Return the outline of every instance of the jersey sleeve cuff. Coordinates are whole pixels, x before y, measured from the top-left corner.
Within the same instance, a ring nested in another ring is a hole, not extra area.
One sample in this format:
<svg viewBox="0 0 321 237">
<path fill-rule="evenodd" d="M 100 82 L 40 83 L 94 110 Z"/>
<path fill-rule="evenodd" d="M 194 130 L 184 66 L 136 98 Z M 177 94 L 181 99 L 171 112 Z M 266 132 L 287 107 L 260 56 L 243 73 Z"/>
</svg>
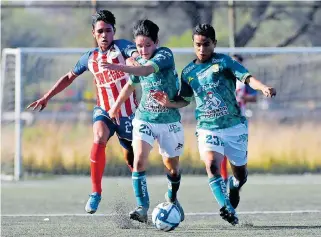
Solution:
<svg viewBox="0 0 321 237">
<path fill-rule="evenodd" d="M 71 73 L 75 76 L 80 76 L 72 70 L 71 69 Z"/>
<path fill-rule="evenodd" d="M 150 60 L 151 61 L 148 61 L 150 65 L 154 68 L 156 74 L 159 70 L 159 66 L 154 62 Z"/>
<path fill-rule="evenodd" d="M 245 83 L 245 82 L 247 78 L 253 76 L 249 73 L 247 73 L 243 75 L 240 81 L 243 83 Z"/>
<path fill-rule="evenodd" d="M 130 58 L 134 52 L 138 52 L 137 51 L 136 49 L 129 49 L 127 53 Z"/>
</svg>

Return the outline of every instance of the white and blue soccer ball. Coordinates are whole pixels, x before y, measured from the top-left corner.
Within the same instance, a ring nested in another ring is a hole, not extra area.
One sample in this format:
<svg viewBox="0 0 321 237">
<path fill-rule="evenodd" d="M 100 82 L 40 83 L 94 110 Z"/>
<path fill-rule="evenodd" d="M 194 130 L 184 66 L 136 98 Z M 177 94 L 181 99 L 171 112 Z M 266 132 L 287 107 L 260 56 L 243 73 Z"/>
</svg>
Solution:
<svg viewBox="0 0 321 237">
<path fill-rule="evenodd" d="M 166 231 L 170 231 L 175 229 L 179 224 L 181 220 L 181 215 L 179 210 L 177 206 L 169 202 L 165 202 L 158 204 L 154 209 L 152 213 L 152 221 L 155 227 L 159 230 Z"/>
</svg>

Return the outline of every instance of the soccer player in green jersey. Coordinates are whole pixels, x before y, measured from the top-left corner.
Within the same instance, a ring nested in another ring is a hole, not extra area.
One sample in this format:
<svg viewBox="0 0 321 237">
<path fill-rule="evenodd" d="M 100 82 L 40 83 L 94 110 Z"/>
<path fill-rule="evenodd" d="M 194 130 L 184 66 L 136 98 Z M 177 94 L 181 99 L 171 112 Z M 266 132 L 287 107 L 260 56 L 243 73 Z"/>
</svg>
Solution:
<svg viewBox="0 0 321 237">
<path fill-rule="evenodd" d="M 170 49 L 163 47 L 157 48 L 159 27 L 150 20 L 141 20 L 134 26 L 134 36 L 137 50 L 140 56 L 136 57 L 135 62 L 131 61 L 128 65 L 119 65 L 105 63 L 102 66 L 112 70 L 122 71 L 133 75 L 130 81 L 125 85 L 115 103 L 109 112 L 109 117 L 117 119 L 121 105 L 135 89 L 136 84 L 140 84 L 142 89 L 142 97 L 139 105 L 135 113 L 135 117 L 133 121 L 133 138 L 134 162 L 132 176 L 133 187 L 136 198 L 137 208 L 130 213 L 130 218 L 142 222 L 147 222 L 147 213 L 149 206 L 149 197 L 147 188 L 145 171 L 149 154 L 153 146 L 154 141 L 157 140 L 159 147 L 159 151 L 163 158 L 163 162 L 168 172 L 167 176 L 168 182 L 168 190 L 165 195 L 166 201 L 172 202 L 179 208 L 181 215 L 181 221 L 184 221 L 184 213 L 182 208 L 177 200 L 177 194 L 180 184 L 179 157 L 183 151 L 184 139 L 183 127 L 180 121 L 181 117 L 178 108 L 168 108 L 161 105 L 153 98 L 154 94 L 160 91 L 166 92 L 169 98 L 173 100 L 178 93 L 180 86 L 180 81 L 175 69 L 174 56 Z M 186 101 L 178 102 L 178 106 L 187 105 Z"/>
<path fill-rule="evenodd" d="M 248 131 L 246 118 L 242 114 L 235 96 L 236 82 L 237 80 L 250 85 L 253 89 L 262 91 L 265 96 L 270 97 L 275 96 L 276 92 L 274 88 L 264 85 L 249 73 L 247 69 L 227 55 L 213 52 L 216 45 L 216 37 L 214 28 L 208 24 L 198 24 L 193 31 L 193 42 L 196 58 L 183 69 L 181 79 L 181 89 L 179 95 L 185 99 L 194 95 L 196 103 L 196 108 L 195 112 L 197 123 L 197 129 L 198 145 L 201 158 L 204 161 L 209 180 L 209 186 L 220 207 L 220 214 L 223 219 L 234 225 L 238 223 L 238 219 L 235 210 L 239 202 L 239 194 L 240 188 L 244 185 L 247 180 L 247 157 Z M 226 190 L 226 185 L 221 176 L 220 171 L 220 166 L 225 154 L 228 158 L 232 168 L 233 176 L 228 183 L 229 189 L 229 196 Z M 167 95 L 163 92 L 159 92 L 153 96 L 160 104 L 169 108 L 177 106 L 183 102 L 171 102 Z"/>
</svg>

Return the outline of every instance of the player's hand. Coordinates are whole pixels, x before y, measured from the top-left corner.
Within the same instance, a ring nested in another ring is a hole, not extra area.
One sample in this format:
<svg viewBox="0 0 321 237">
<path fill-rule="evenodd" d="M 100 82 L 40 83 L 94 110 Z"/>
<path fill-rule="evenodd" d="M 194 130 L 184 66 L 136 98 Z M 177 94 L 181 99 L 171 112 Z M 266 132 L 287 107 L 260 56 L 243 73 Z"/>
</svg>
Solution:
<svg viewBox="0 0 321 237">
<path fill-rule="evenodd" d="M 152 94 L 152 97 L 161 105 L 165 107 L 171 107 L 171 103 L 167 94 L 163 91 L 156 91 L 156 92 Z"/>
<path fill-rule="evenodd" d="M 110 118 L 114 121 L 119 125 L 120 125 L 119 114 L 119 109 L 118 109 L 113 106 L 108 112 Z"/>
<path fill-rule="evenodd" d="M 271 97 L 276 96 L 276 92 L 275 88 L 266 86 L 266 88 L 265 86 L 262 90 L 262 93 L 267 97 Z"/>
<path fill-rule="evenodd" d="M 38 99 L 38 100 L 33 102 L 29 105 L 28 105 L 27 109 L 32 108 L 34 110 L 39 109 L 39 111 L 41 111 L 47 106 L 48 100 L 44 97 L 40 98 L 42 99 Z"/>
<path fill-rule="evenodd" d="M 114 64 L 106 62 L 101 62 L 100 65 L 103 69 L 116 70 L 118 70 L 119 69 L 117 64 Z"/>
<path fill-rule="evenodd" d="M 126 59 L 126 65 L 129 66 L 140 66 L 140 64 L 134 59 L 136 58 L 130 57 Z"/>
</svg>

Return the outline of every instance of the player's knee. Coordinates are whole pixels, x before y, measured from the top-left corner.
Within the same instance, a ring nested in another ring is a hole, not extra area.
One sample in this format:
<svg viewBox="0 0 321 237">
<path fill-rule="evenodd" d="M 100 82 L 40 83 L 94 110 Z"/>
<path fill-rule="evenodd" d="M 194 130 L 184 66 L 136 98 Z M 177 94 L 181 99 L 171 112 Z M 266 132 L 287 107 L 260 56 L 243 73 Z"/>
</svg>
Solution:
<svg viewBox="0 0 321 237">
<path fill-rule="evenodd" d="M 172 167 L 174 168 L 169 168 L 168 170 L 168 174 L 172 177 L 177 177 L 181 174 L 180 173 L 179 167 Z"/>
<path fill-rule="evenodd" d="M 102 130 L 98 130 L 94 131 L 94 142 L 97 143 L 106 143 L 107 141 L 108 135 Z"/>
<path fill-rule="evenodd" d="M 109 137 L 110 132 L 108 128 L 104 125 L 102 123 L 98 123 L 98 122 L 94 124 L 93 130 L 94 142 L 97 143 L 107 143 L 107 141 Z"/>
<path fill-rule="evenodd" d="M 220 174 L 219 169 L 219 168 L 214 161 L 206 161 L 205 163 L 206 169 L 208 174 L 212 175 L 216 175 Z"/>
</svg>

